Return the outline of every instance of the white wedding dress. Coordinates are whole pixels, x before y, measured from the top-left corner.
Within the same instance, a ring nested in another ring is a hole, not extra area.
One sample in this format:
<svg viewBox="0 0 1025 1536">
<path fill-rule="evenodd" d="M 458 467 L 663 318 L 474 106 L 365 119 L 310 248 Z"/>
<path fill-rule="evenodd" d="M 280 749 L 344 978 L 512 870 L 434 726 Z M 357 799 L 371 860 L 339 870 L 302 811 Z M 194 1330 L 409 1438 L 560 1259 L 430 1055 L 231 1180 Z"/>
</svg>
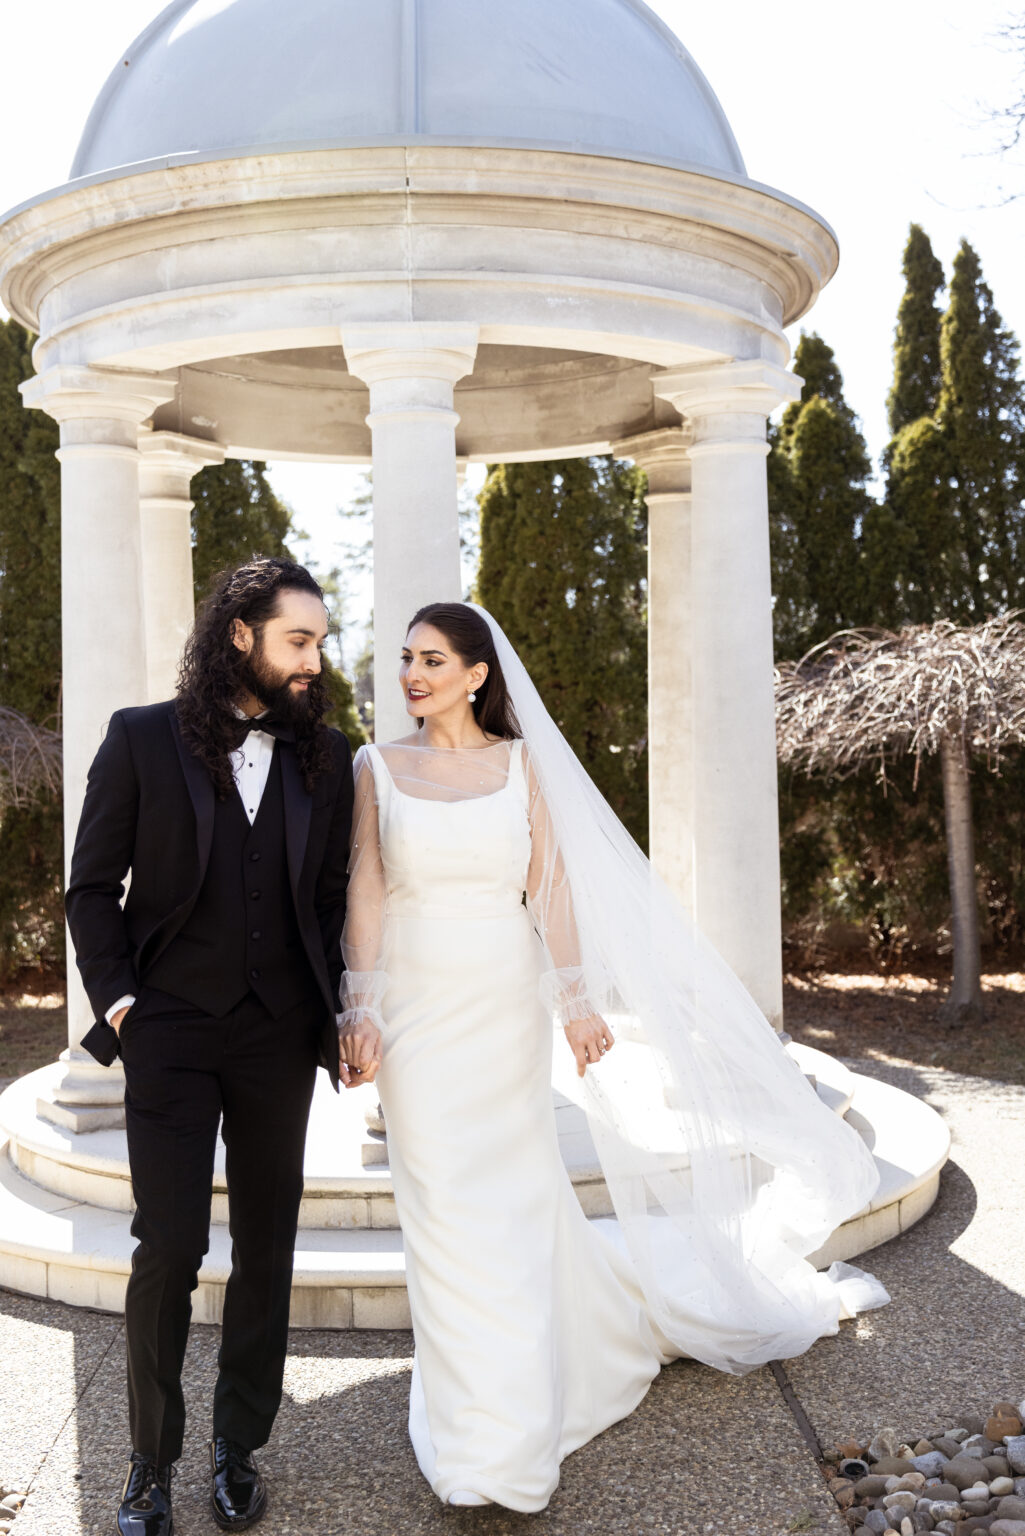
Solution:
<svg viewBox="0 0 1025 1536">
<path fill-rule="evenodd" d="M 709 1228 L 688 1208 L 670 1220 L 641 1216 L 647 1269 L 634 1262 L 614 1223 L 585 1220 L 559 1154 L 551 1087 L 553 1023 L 592 1011 L 577 944 L 570 890 L 525 743 L 515 740 L 476 750 L 439 750 L 399 743 L 361 749 L 356 758 L 356 804 L 345 949 L 345 1005 L 380 1021 L 385 1053 L 377 1081 L 385 1117 L 416 1343 L 408 1426 L 420 1467 L 440 1499 L 465 1489 L 522 1513 L 544 1509 L 558 1482 L 560 1460 L 636 1407 L 663 1363 L 685 1352 L 731 1370 L 743 1370 L 834 1329 L 845 1308 L 836 1283 L 785 1249 L 790 1234 L 743 1238 L 742 1279 L 730 1289 L 730 1233 Z M 777 1097 L 804 1105 L 809 1139 L 840 1134 L 822 1122 L 817 1098 L 756 1013 L 771 1057 L 784 1062 Z M 629 1075 L 629 1043 L 586 1073 L 595 1093 Z M 791 1139 L 803 1134 L 788 1103 L 779 1103 Z M 768 1322 L 752 1314 L 748 1270 Z M 862 1287 L 857 1304 L 879 1304 L 887 1297 L 878 1286 L 872 1300 Z M 638 1230 L 638 1218 L 623 1206 L 624 1231 Z M 699 1136 L 694 1133 L 693 1160 L 700 1180 Z M 615 1141 L 625 1142 L 629 1126 L 621 1116 Z M 749 1189 L 751 1211 L 769 1205 Z M 570 1051 L 559 1029 L 555 1049 Z M 862 1199 L 854 1187 L 840 1201 Z"/>
</svg>

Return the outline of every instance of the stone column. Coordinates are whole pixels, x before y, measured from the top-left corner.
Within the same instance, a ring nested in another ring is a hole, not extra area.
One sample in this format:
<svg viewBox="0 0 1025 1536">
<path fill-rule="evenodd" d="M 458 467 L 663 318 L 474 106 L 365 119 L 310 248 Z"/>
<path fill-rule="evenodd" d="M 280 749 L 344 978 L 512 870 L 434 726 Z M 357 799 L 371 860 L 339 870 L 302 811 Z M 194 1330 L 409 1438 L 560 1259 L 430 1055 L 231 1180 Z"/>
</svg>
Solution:
<svg viewBox="0 0 1025 1536">
<path fill-rule="evenodd" d="M 177 433 L 144 429 L 139 433 L 139 490 L 142 598 L 146 640 L 147 696 L 152 703 L 173 696 L 176 687 L 178 660 L 194 619 L 190 485 L 192 477 L 206 465 L 224 463 L 224 450 L 217 445 Z"/>
<path fill-rule="evenodd" d="M 380 743 L 408 733 L 410 725 L 396 681 L 400 649 L 410 617 L 425 602 L 461 600 L 461 587 L 455 428 L 459 419 L 453 405 L 455 383 L 473 369 L 479 331 L 473 326 L 396 323 L 342 328 L 342 341 L 350 372 L 369 384 L 373 461 L 374 547 L 375 737 Z"/>
<path fill-rule="evenodd" d="M 653 379 L 656 395 L 671 402 L 691 426 L 691 605 L 694 742 L 693 785 L 694 913 L 700 928 L 733 968 L 775 1028 L 782 1029 L 782 983 L 778 810 L 773 674 L 772 605 L 766 473 L 766 419 L 778 403 L 798 397 L 801 380 L 775 364 L 756 360 L 660 371 Z"/>
<path fill-rule="evenodd" d="M 648 475 L 648 654 L 649 842 L 652 864 L 690 913 L 694 911 L 693 868 L 694 809 L 693 804 L 694 731 L 692 675 L 691 478 L 688 429 L 668 427 L 613 444 L 615 456 L 632 459 Z"/>
<path fill-rule="evenodd" d="M 41 408 L 59 421 L 61 441 L 62 615 L 65 866 L 69 868 L 88 770 L 111 714 L 118 708 L 147 702 L 146 640 L 141 598 L 138 428 L 159 405 L 173 399 L 176 384 L 166 378 L 79 366 L 56 366 L 27 382 L 22 391 L 27 406 Z M 68 980 L 69 1044 L 62 1077 L 55 1087 L 51 1117 L 76 1129 L 92 1129 L 117 1119 L 123 1094 L 121 1071 L 100 1067 L 78 1044 L 92 1022 L 92 1011 L 82 988 L 69 943 Z"/>
</svg>

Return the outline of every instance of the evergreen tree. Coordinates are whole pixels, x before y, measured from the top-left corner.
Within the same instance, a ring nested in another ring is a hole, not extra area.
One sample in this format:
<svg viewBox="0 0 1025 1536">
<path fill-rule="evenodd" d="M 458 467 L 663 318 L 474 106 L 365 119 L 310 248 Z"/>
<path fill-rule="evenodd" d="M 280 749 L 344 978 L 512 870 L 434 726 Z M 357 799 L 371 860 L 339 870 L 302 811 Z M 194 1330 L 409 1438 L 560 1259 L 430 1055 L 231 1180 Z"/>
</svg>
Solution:
<svg viewBox="0 0 1025 1536">
<path fill-rule="evenodd" d="M 57 424 L 40 412 L 25 410 L 17 386 L 32 374 L 30 336 L 13 320 L 0 323 L 0 701 L 41 725 L 58 726 L 61 678 L 59 473 L 54 453 L 59 441 Z M 43 956 L 58 966 L 63 961 L 62 862 L 62 807 L 53 801 L 6 811 L 0 823 L 0 979 Z"/>
<path fill-rule="evenodd" d="M 206 466 L 192 479 L 191 494 L 195 503 L 192 514 L 194 587 L 198 601 L 207 590 L 212 578 L 222 569 L 242 563 L 255 554 L 270 556 L 288 556 L 285 540 L 290 532 L 291 510 L 276 496 L 266 477 L 264 463 L 257 461 L 226 460 L 223 465 Z"/>
<path fill-rule="evenodd" d="M 965 591 L 974 620 L 1021 606 L 1025 598 L 1025 506 L 1025 414 L 1018 371 L 1019 349 L 1015 336 L 1004 327 L 974 249 L 964 240 L 954 261 L 948 308 L 943 320 L 941 340 L 942 382 L 936 417 L 948 447 L 955 508 L 962 544 Z"/>
<path fill-rule="evenodd" d="M 861 621 L 864 603 L 861 552 L 862 528 L 874 504 L 866 484 L 872 466 L 855 415 L 844 398 L 842 378 L 832 350 L 818 335 L 802 335 L 795 353 L 794 368 L 804 381 L 801 399 L 787 407 L 779 427 L 771 430 L 769 471 L 770 523 L 773 563 L 775 644 L 778 655 L 796 657 L 837 630 Z"/>
<path fill-rule="evenodd" d="M 4 704 L 41 724 L 56 725 L 60 685 L 60 531 L 59 476 L 52 472 L 40 483 L 41 460 L 56 465 L 54 455 L 59 442 L 57 423 L 39 411 L 25 411 L 17 387 L 32 374 L 31 339 L 16 321 L 0 322 L 0 601 L 0 690 Z"/>
<path fill-rule="evenodd" d="M 643 473 L 609 457 L 554 462 L 490 466 L 481 495 L 481 556 L 476 597 L 499 621 L 523 660 L 555 721 L 617 814 L 642 846 L 647 844 L 647 676 L 644 601 L 646 522 Z"/>
<path fill-rule="evenodd" d="M 904 406 L 894 419 L 904 421 L 886 451 L 888 508 L 893 521 L 893 558 L 899 573 L 900 622 L 922 623 L 945 617 L 969 624 L 1025 603 L 1025 506 L 1025 423 L 1018 372 L 1018 344 L 1002 322 L 972 246 L 963 241 L 954 264 L 947 309 L 940 324 L 940 374 L 932 410 L 912 419 L 908 413 L 926 397 L 918 387 L 898 388 L 902 377 L 915 371 L 907 361 L 912 342 L 905 344 L 898 325 L 897 364 L 891 402 L 898 394 Z M 918 292 L 918 310 L 923 310 L 924 292 Z M 915 368 L 922 375 L 924 349 Z"/>
<path fill-rule="evenodd" d="M 898 313 L 894 345 L 894 377 L 887 404 L 890 433 L 895 437 L 906 426 L 934 413 L 939 399 L 941 376 L 940 347 L 941 311 L 936 298 L 944 286 L 943 268 L 933 251 L 928 237 L 919 225 L 912 223 L 904 252 L 902 268 L 905 286 Z"/>
</svg>

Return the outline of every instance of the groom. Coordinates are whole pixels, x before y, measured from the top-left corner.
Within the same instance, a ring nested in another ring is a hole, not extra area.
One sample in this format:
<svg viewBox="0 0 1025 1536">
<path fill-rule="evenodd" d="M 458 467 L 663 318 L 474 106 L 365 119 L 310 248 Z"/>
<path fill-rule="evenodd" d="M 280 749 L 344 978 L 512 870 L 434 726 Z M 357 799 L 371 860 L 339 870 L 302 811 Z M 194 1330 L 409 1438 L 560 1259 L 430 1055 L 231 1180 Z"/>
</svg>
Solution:
<svg viewBox="0 0 1025 1536">
<path fill-rule="evenodd" d="M 115 713 L 92 766 L 73 856 L 66 906 L 76 957 L 97 1021 L 81 1043 L 104 1064 L 123 1059 L 127 1139 L 136 1211 L 131 1231 L 137 1239 L 125 1307 L 132 1456 L 117 1518 L 121 1536 L 171 1536 L 170 1470 L 182 1450 L 185 1417 L 181 1373 L 198 1270 L 208 1246 L 214 1154 L 219 1122 L 225 1147 L 232 1247 L 213 1411 L 212 1508 L 222 1529 L 243 1529 L 263 1515 L 267 1494 L 251 1453 L 267 1441 L 280 1402 L 307 1121 L 318 1062 L 340 1081 L 336 1024 L 353 789 L 348 741 L 321 720 L 327 704 L 319 654 L 328 630 L 322 590 L 306 570 L 288 560 L 257 558 L 222 576 L 202 608 L 185 651 L 176 700 Z M 364 1074 L 355 1081 L 373 1081 L 377 1061 L 367 1045 Z"/>
</svg>

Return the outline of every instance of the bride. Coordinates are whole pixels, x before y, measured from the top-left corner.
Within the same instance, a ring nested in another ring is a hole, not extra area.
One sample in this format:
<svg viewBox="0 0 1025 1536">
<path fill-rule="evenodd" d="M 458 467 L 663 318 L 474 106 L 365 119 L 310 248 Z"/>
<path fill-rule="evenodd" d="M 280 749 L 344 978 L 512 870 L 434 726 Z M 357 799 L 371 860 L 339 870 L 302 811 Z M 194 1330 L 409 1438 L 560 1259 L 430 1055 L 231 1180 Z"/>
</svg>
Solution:
<svg viewBox="0 0 1025 1536">
<path fill-rule="evenodd" d="M 340 1040 L 343 1079 L 351 1086 L 377 1079 L 384 1111 L 415 1340 L 408 1430 L 422 1471 L 442 1501 L 541 1511 L 557 1486 L 561 1459 L 635 1408 L 663 1363 L 684 1355 L 733 1374 L 800 1353 L 856 1310 L 889 1300 L 879 1282 L 844 1264 L 820 1275 L 806 1258 L 870 1199 L 879 1176 L 858 1135 L 823 1105 L 744 988 L 674 901 L 573 755 L 497 622 L 474 604 L 431 604 L 414 615 L 401 655 L 400 682 L 416 729 L 400 740 L 358 752 Z M 616 1218 L 586 1220 L 560 1156 L 552 1097 L 552 1021 L 575 1059 L 581 1098 Z"/>
</svg>

